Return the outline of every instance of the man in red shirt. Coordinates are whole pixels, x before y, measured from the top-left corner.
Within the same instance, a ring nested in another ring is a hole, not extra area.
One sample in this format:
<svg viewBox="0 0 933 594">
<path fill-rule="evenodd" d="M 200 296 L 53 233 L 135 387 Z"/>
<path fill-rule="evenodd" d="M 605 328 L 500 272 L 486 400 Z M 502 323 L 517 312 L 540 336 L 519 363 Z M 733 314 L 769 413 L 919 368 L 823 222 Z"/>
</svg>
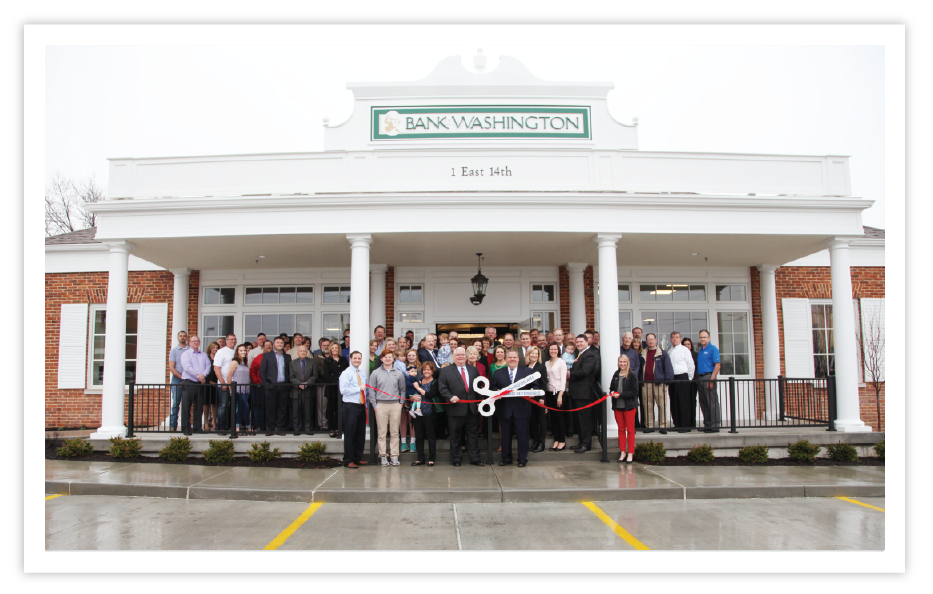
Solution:
<svg viewBox="0 0 933 594">
<path fill-rule="evenodd" d="M 660 434 L 667 434 L 667 399 L 668 395 L 667 386 L 669 382 L 673 380 L 673 368 L 668 354 L 658 346 L 656 334 L 650 333 L 646 334 L 647 348 L 644 352 L 645 364 L 643 372 L 642 401 L 646 425 L 645 434 L 653 431 L 655 426 L 660 427 Z M 655 424 L 655 406 L 657 406 L 658 414 Z"/>
<path fill-rule="evenodd" d="M 254 430 L 258 427 L 262 428 L 263 422 L 264 400 L 259 372 L 261 361 L 265 353 L 273 351 L 273 343 L 267 340 L 262 344 L 263 352 L 255 356 L 250 366 L 251 397 L 250 410 L 252 413 L 252 419 L 251 426 Z"/>
</svg>

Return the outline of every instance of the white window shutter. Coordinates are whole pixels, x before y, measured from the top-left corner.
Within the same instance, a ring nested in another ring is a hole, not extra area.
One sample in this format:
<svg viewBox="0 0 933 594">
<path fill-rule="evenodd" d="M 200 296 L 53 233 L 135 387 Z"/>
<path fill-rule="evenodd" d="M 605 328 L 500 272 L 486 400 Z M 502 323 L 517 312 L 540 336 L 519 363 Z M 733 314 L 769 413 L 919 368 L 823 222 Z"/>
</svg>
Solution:
<svg viewBox="0 0 933 594">
<path fill-rule="evenodd" d="M 167 383 L 167 321 L 168 303 L 159 303 L 157 304 L 140 304 L 137 348 L 136 383 L 145 384 L 162 384 Z"/>
<path fill-rule="evenodd" d="M 784 337 L 784 349 L 785 373 L 787 378 L 810 378 L 814 377 L 811 315 L 809 299 L 804 298 L 782 298 Z"/>
<path fill-rule="evenodd" d="M 87 387 L 88 318 L 89 304 L 62 304 L 61 309 L 59 337 L 58 389 L 83 389 Z"/>
<path fill-rule="evenodd" d="M 863 344 L 865 351 L 864 357 L 866 364 L 864 371 L 865 382 L 872 381 L 871 372 L 869 368 L 869 356 L 868 352 L 872 330 L 870 326 L 875 325 L 877 328 L 876 333 L 883 339 L 885 331 L 885 298 L 861 298 L 861 328 Z M 884 380 L 885 353 L 884 342 L 879 342 L 880 360 L 879 380 Z"/>
</svg>

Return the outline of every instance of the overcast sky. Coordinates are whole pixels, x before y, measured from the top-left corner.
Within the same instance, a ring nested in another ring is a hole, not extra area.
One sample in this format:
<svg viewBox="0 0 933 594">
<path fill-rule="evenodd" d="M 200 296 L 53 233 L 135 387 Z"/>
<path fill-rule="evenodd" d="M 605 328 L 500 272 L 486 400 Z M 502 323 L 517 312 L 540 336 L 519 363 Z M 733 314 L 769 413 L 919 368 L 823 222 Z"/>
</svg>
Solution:
<svg viewBox="0 0 933 594">
<path fill-rule="evenodd" d="M 107 181 L 107 158 L 310 151 L 323 150 L 322 117 L 339 124 L 351 114 L 352 94 L 344 88 L 347 82 L 416 80 L 427 75 L 442 58 L 459 54 L 471 70 L 473 53 L 481 46 L 490 59 L 487 71 L 495 67 L 501 54 L 517 57 L 539 78 L 558 81 L 609 81 L 617 85 L 609 95 L 609 109 L 617 120 L 627 122 L 638 115 L 640 150 L 850 155 L 853 194 L 877 201 L 863 216 L 863 224 L 884 228 L 884 49 L 879 46 L 734 46 L 494 45 L 405 45 L 352 43 L 352 40 L 317 46 L 51 46 L 46 53 L 46 171 L 81 178 L 94 174 L 103 186 Z"/>
</svg>

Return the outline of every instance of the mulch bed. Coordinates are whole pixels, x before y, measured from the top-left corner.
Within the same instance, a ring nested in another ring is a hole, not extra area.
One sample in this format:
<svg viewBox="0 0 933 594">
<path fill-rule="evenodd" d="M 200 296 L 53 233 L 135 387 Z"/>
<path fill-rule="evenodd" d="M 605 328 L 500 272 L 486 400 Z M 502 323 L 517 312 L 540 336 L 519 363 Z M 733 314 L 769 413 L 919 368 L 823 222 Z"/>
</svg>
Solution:
<svg viewBox="0 0 933 594">
<path fill-rule="evenodd" d="M 342 462 L 336 459 L 325 457 L 319 464 L 301 463 L 297 458 L 280 458 L 267 462 L 251 462 L 247 456 L 236 456 L 231 462 L 220 464 L 210 464 L 202 457 L 190 457 L 184 461 L 168 461 L 155 456 L 141 456 L 130 459 L 114 459 L 109 454 L 101 453 L 96 453 L 90 456 L 67 458 L 59 456 L 53 453 L 48 453 L 45 459 L 54 460 L 104 462 L 156 463 L 161 464 L 213 466 L 234 467 L 290 468 L 301 469 L 326 469 L 342 466 Z"/>
<path fill-rule="evenodd" d="M 876 457 L 860 457 L 858 462 L 847 462 L 837 461 L 827 458 L 816 458 L 813 464 L 793 460 L 789 458 L 769 458 L 767 462 L 758 464 L 744 462 L 736 457 L 717 457 L 713 462 L 697 463 L 688 461 L 686 456 L 667 457 L 663 463 L 650 465 L 655 466 L 885 466 L 885 461 Z"/>
</svg>

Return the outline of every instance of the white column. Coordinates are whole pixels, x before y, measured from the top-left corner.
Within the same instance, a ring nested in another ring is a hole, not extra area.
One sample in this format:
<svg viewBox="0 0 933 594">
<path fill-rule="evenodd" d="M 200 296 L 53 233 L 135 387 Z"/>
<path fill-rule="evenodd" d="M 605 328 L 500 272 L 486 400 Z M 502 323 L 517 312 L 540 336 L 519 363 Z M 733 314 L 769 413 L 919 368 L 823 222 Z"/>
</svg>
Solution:
<svg viewBox="0 0 933 594">
<path fill-rule="evenodd" d="M 181 331 L 189 332 L 188 325 L 188 295 L 189 289 L 190 269 L 186 268 L 170 269 L 174 276 L 173 309 L 171 343 L 173 348 L 178 346 L 177 334 Z"/>
<path fill-rule="evenodd" d="M 833 336 L 835 359 L 835 375 L 837 404 L 836 427 L 837 431 L 850 432 L 867 432 L 872 430 L 860 419 L 856 341 L 852 295 L 849 250 L 849 239 L 835 238 L 828 242 L 831 264 Z"/>
<path fill-rule="evenodd" d="M 125 377 L 126 321 L 129 253 L 134 246 L 129 241 L 106 242 L 109 248 L 108 292 L 107 299 L 101 425 L 95 433 L 91 435 L 91 439 L 106 439 L 117 436 L 125 436 L 124 412 L 125 396 Z"/>
<path fill-rule="evenodd" d="M 351 276 L 350 331 L 350 352 L 356 350 L 368 355 L 368 342 L 371 331 L 369 316 L 370 312 L 370 288 L 369 284 L 370 268 L 370 247 L 373 241 L 371 234 L 348 234 L 347 238 L 351 246 Z"/>
<path fill-rule="evenodd" d="M 370 331 L 375 327 L 379 325 L 386 326 L 386 275 L 388 266 L 385 264 L 371 264 L 369 269 L 371 277 L 370 312 Z"/>
<path fill-rule="evenodd" d="M 585 295 L 584 286 L 584 274 L 587 264 L 585 263 L 568 263 L 567 267 L 569 275 L 569 283 L 570 313 L 569 328 L 566 324 L 566 320 L 561 322 L 565 330 L 570 330 L 575 334 L 579 334 L 586 330 Z"/>
<path fill-rule="evenodd" d="M 608 390 L 613 375 L 618 366 L 617 362 L 621 351 L 619 331 L 618 273 L 617 266 L 617 242 L 622 236 L 618 234 L 598 234 L 595 239 L 598 245 L 599 293 L 599 319 L 601 370 L 601 385 L 604 391 Z M 606 407 L 607 415 L 605 420 L 607 428 L 615 426 L 610 407 Z"/>
<path fill-rule="evenodd" d="M 776 379 L 780 373 L 780 349 L 778 325 L 775 272 L 779 266 L 775 265 L 762 265 L 757 267 L 759 273 L 762 323 L 763 367 L 763 379 Z M 766 418 L 772 419 L 771 410 L 779 405 L 779 397 L 771 382 L 766 382 L 765 410 Z"/>
</svg>

